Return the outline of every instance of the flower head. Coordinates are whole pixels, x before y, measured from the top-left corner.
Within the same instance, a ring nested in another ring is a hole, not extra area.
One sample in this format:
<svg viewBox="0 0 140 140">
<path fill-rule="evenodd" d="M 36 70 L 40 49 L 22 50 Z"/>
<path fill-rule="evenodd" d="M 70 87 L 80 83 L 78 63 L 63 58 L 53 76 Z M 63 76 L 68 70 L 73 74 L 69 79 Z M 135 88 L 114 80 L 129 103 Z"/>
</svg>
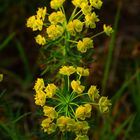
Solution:
<svg viewBox="0 0 140 140">
<path fill-rule="evenodd" d="M 72 119 L 69 117 L 62 116 L 58 118 L 57 121 L 57 126 L 59 127 L 60 131 L 64 132 L 65 131 L 72 131 L 74 127 L 75 122 L 74 119 Z"/>
<path fill-rule="evenodd" d="M 60 35 L 61 37 L 64 31 L 63 27 L 59 25 L 51 25 L 47 28 L 47 32 L 48 36 L 51 40 L 54 40 L 60 37 Z"/>
<path fill-rule="evenodd" d="M 90 104 L 85 104 L 84 106 L 80 105 L 76 110 L 75 115 L 76 117 L 82 120 L 85 120 L 86 116 L 88 119 L 91 115 L 91 112 L 92 108 Z"/>
<path fill-rule="evenodd" d="M 101 0 L 90 0 L 90 3 L 94 8 L 99 9 L 100 9 L 103 3 Z"/>
<path fill-rule="evenodd" d="M 46 118 L 48 119 L 44 119 L 41 124 L 41 126 L 45 133 L 46 131 L 49 135 L 50 134 L 56 131 L 56 127 L 55 122 L 54 124 L 50 118 Z"/>
<path fill-rule="evenodd" d="M 46 7 L 42 8 L 38 8 L 37 14 L 36 15 L 37 19 L 42 19 L 43 22 L 44 20 L 46 15 L 47 9 Z"/>
<path fill-rule="evenodd" d="M 38 43 L 40 45 L 45 45 L 46 44 L 46 40 L 45 37 L 44 37 L 39 34 L 39 36 L 38 34 L 35 38 L 37 44 Z"/>
<path fill-rule="evenodd" d="M 81 10 L 84 15 L 90 14 L 92 10 L 92 7 L 87 3 L 82 3 L 80 7 L 81 7 Z"/>
<path fill-rule="evenodd" d="M 109 106 L 111 106 L 112 105 L 109 99 L 108 101 L 108 98 L 103 96 L 102 96 L 99 100 L 99 108 L 102 113 L 107 113 L 109 110 Z"/>
<path fill-rule="evenodd" d="M 78 81 L 73 80 L 71 83 L 71 88 L 72 86 L 73 91 L 79 94 L 80 94 L 84 91 L 85 87 L 81 85 L 80 86 L 80 81 L 76 80 Z"/>
<path fill-rule="evenodd" d="M 88 0 L 73 0 L 72 2 L 75 7 L 80 7 L 82 3 L 88 3 Z"/>
<path fill-rule="evenodd" d="M 45 89 L 46 95 L 47 97 L 52 98 L 56 92 L 57 88 L 54 84 L 48 84 L 48 85 Z"/>
<path fill-rule="evenodd" d="M 89 126 L 87 122 L 88 121 L 79 121 L 75 123 L 75 125 L 74 129 L 75 127 L 74 131 L 78 137 L 79 134 L 80 135 L 86 135 L 90 127 Z"/>
<path fill-rule="evenodd" d="M 89 27 L 93 29 L 96 28 L 96 22 L 100 21 L 99 20 L 99 19 L 95 12 L 85 15 L 85 24 L 88 29 Z"/>
<path fill-rule="evenodd" d="M 74 73 L 75 73 L 76 69 L 72 66 L 62 66 L 64 67 L 60 68 L 59 72 L 60 74 L 69 76 Z"/>
<path fill-rule="evenodd" d="M 50 23 L 55 25 L 59 23 L 61 23 L 62 24 L 65 20 L 65 15 L 60 11 L 56 11 L 58 12 L 54 12 L 49 15 L 48 19 L 50 22 Z"/>
<path fill-rule="evenodd" d="M 113 32 L 113 30 L 111 26 L 106 26 L 104 23 L 103 28 L 103 29 L 106 34 L 106 35 L 110 36 Z"/>
<path fill-rule="evenodd" d="M 44 106 L 46 101 L 46 95 L 41 89 L 40 91 L 36 91 L 35 98 L 35 104 L 37 105 Z"/>
<path fill-rule="evenodd" d="M 88 136 L 86 135 L 76 135 L 78 136 L 74 139 L 77 140 L 89 140 Z"/>
<path fill-rule="evenodd" d="M 48 116 L 47 117 L 52 119 L 57 118 L 57 114 L 58 115 L 54 108 L 53 107 L 45 106 L 43 108 L 44 116 Z"/>
<path fill-rule="evenodd" d="M 91 86 L 88 91 L 88 95 L 91 100 L 94 101 L 97 99 L 99 99 L 100 95 L 99 94 L 99 90 L 95 87 L 97 86 L 92 85 Z"/>
<path fill-rule="evenodd" d="M 51 0 L 50 5 L 51 8 L 56 10 L 62 6 L 65 0 Z"/>
<path fill-rule="evenodd" d="M 44 89 L 45 87 L 44 80 L 42 78 L 38 78 L 36 81 L 35 86 L 34 84 L 34 88 L 36 92 Z"/>
<path fill-rule="evenodd" d="M 76 70 L 77 74 L 79 74 L 81 76 L 89 76 L 89 69 L 85 69 L 82 67 L 77 67 Z"/>
<path fill-rule="evenodd" d="M 78 51 L 82 52 L 80 53 L 84 53 L 88 50 L 86 49 L 93 48 L 93 40 L 91 38 L 85 37 L 87 38 L 83 38 L 83 41 L 79 40 L 77 46 Z"/>
</svg>

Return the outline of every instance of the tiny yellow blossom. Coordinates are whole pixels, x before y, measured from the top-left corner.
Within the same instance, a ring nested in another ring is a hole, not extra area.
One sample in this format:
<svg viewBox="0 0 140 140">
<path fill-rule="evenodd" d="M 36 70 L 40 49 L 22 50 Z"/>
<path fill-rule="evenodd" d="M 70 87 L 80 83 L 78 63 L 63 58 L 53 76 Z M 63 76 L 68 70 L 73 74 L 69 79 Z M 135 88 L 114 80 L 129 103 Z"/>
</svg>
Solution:
<svg viewBox="0 0 140 140">
<path fill-rule="evenodd" d="M 41 126 L 45 133 L 46 131 L 49 135 L 50 134 L 56 131 L 56 127 L 55 122 L 54 124 L 50 118 L 46 118 L 48 119 L 44 119 L 41 124 Z"/>
<path fill-rule="evenodd" d="M 85 15 L 85 24 L 88 29 L 89 27 L 93 29 L 96 28 L 96 22 L 100 21 L 99 20 L 99 19 L 95 12 Z"/>
<path fill-rule="evenodd" d="M 36 82 L 34 86 L 34 88 L 36 92 L 44 89 L 45 87 L 44 80 L 41 78 L 37 78 Z"/>
<path fill-rule="evenodd" d="M 82 3 L 88 3 L 88 0 L 73 0 L 72 2 L 75 7 L 80 7 Z"/>
<path fill-rule="evenodd" d="M 45 6 L 44 8 L 38 8 L 37 14 L 36 17 L 40 19 L 42 19 L 42 21 L 44 21 L 46 14 L 47 10 Z"/>
<path fill-rule="evenodd" d="M 40 45 L 45 45 L 46 43 L 45 37 L 44 37 L 39 34 L 39 36 L 38 34 L 35 38 L 37 44 L 38 43 Z"/>
<path fill-rule="evenodd" d="M 88 91 L 88 95 L 91 100 L 94 101 L 97 99 L 99 99 L 100 95 L 99 96 L 99 91 L 96 86 L 92 85 L 91 86 Z"/>
<path fill-rule="evenodd" d="M 75 116 L 80 119 L 83 120 L 85 120 L 86 116 L 88 119 L 91 115 L 91 112 L 92 108 L 90 104 L 87 104 L 83 105 L 85 106 L 81 105 L 76 109 Z"/>
<path fill-rule="evenodd" d="M 56 111 L 55 112 L 55 108 L 47 106 L 44 106 L 43 108 L 44 116 L 48 116 L 47 117 L 52 119 L 57 118 L 57 114 L 58 115 Z"/>
<path fill-rule="evenodd" d="M 45 88 L 46 96 L 50 98 L 51 98 L 55 95 L 57 88 L 54 84 L 47 84 L 49 85 Z"/>
<path fill-rule="evenodd" d="M 0 83 L 3 79 L 3 74 L 0 74 Z"/>
<path fill-rule="evenodd" d="M 106 35 L 110 36 L 113 32 L 113 30 L 111 26 L 106 26 L 104 23 L 103 28 L 103 29 L 106 34 Z"/>
<path fill-rule="evenodd" d="M 72 131 L 74 129 L 74 125 L 75 123 L 74 119 L 72 119 L 69 117 L 61 116 L 61 117 L 57 119 L 57 126 L 59 127 L 60 131 L 64 132 L 65 131 Z"/>
<path fill-rule="evenodd" d="M 76 80 L 78 81 L 73 80 L 71 83 L 71 88 L 72 86 L 73 91 L 79 94 L 80 94 L 84 91 L 85 87 L 81 85 L 80 86 L 80 81 Z"/>
<path fill-rule="evenodd" d="M 65 0 L 51 0 L 50 5 L 51 8 L 56 10 L 62 6 Z"/>
<path fill-rule="evenodd" d="M 77 67 L 76 70 L 77 74 L 79 74 L 81 76 L 89 76 L 89 69 L 87 69 L 89 68 L 85 69 L 82 67 Z"/>
<path fill-rule="evenodd" d="M 83 28 L 83 24 L 80 20 L 76 19 L 74 20 L 69 22 L 66 27 L 68 32 L 73 36 L 77 35 L 76 34 L 76 32 L 81 32 Z"/>
<path fill-rule="evenodd" d="M 40 91 L 36 91 L 35 98 L 35 104 L 37 105 L 44 106 L 46 101 L 46 95 L 41 89 Z"/>
<path fill-rule="evenodd" d="M 75 73 L 76 69 L 72 66 L 62 66 L 64 67 L 60 68 L 59 72 L 60 74 L 69 76 L 74 73 Z"/>
<path fill-rule="evenodd" d="M 55 24 L 61 23 L 62 24 L 65 20 L 65 15 L 60 11 L 56 11 L 58 12 L 54 12 L 49 15 L 48 19 L 51 23 L 52 24 L 57 25 Z"/>
<path fill-rule="evenodd" d="M 109 112 L 109 106 L 111 106 L 112 105 L 109 99 L 108 101 L 108 98 L 103 96 L 102 96 L 99 100 L 99 108 L 102 113 L 106 113 Z"/>
<path fill-rule="evenodd" d="M 95 8 L 100 9 L 103 3 L 101 0 L 90 0 L 90 4 Z"/>
<path fill-rule="evenodd" d="M 76 135 L 78 136 L 74 139 L 77 140 L 89 140 L 88 136 L 86 135 Z"/>
<path fill-rule="evenodd" d="M 54 40 L 60 37 L 60 35 L 61 37 L 64 31 L 63 27 L 59 25 L 50 25 L 47 29 L 47 33 L 49 38 L 53 40 Z"/>
<path fill-rule="evenodd" d="M 75 123 L 74 131 L 78 137 L 78 135 L 86 135 L 90 127 L 89 126 L 87 122 L 88 121 L 79 121 Z"/>
<path fill-rule="evenodd" d="M 80 53 L 84 53 L 88 50 L 86 49 L 93 48 L 93 40 L 92 39 L 87 37 L 88 38 L 83 38 L 83 41 L 79 40 L 77 46 L 78 51 L 82 52 Z"/>
<path fill-rule="evenodd" d="M 81 10 L 84 15 L 90 14 L 92 10 L 92 8 L 89 4 L 88 6 L 88 3 L 82 3 L 80 7 L 81 7 Z"/>
<path fill-rule="evenodd" d="M 27 23 L 27 27 L 32 28 L 33 32 L 34 31 L 40 30 L 41 31 L 43 27 L 43 22 L 40 18 L 36 18 L 36 16 L 32 16 L 28 18 Z"/>
</svg>

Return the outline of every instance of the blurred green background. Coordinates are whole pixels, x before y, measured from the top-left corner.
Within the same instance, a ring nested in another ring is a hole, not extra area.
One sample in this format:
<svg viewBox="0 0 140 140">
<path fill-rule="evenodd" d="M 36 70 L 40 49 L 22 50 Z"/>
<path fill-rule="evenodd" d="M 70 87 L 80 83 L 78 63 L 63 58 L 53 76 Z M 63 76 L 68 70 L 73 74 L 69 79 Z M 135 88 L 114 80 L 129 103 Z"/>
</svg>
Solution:
<svg viewBox="0 0 140 140">
<path fill-rule="evenodd" d="M 102 116 L 98 113 L 95 123 L 94 130 L 89 132 L 90 138 L 92 140 L 140 140 L 140 134 L 139 132 L 140 128 L 140 63 L 140 7 L 139 9 L 140 4 L 139 0 L 130 1 L 130 0 L 105 0 L 101 10 L 97 12 L 101 20 L 97 25 L 99 32 L 102 28 L 103 23 L 113 25 L 115 31 L 111 38 L 109 38 L 103 35 L 95 39 L 95 53 L 94 55 L 95 61 L 91 66 L 91 75 L 89 79 L 89 84 L 96 84 L 101 92 L 111 99 L 113 104 L 112 109 L 109 115 Z M 35 43 L 34 38 L 36 34 L 26 27 L 26 21 L 28 17 L 34 14 L 38 7 L 49 5 L 49 1 L 45 0 L 1 0 L 0 3 L 0 73 L 4 73 L 4 79 L 0 84 L 0 132 L 1 140 L 26 140 L 53 140 L 53 136 L 48 136 L 47 134 L 43 134 L 39 125 L 39 117 L 36 106 L 34 104 L 34 96 L 33 85 L 36 78 L 39 77 L 42 69 L 42 57 L 40 54 L 40 47 Z M 70 8 L 67 0 L 65 6 L 68 14 Z"/>
</svg>

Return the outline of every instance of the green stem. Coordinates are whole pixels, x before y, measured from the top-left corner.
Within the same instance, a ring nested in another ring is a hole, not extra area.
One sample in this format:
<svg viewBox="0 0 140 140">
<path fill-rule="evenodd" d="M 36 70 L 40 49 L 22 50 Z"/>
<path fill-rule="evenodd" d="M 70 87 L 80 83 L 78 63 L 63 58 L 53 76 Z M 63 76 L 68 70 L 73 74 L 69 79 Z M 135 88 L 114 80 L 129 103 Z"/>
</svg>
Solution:
<svg viewBox="0 0 140 140">
<path fill-rule="evenodd" d="M 81 96 L 87 95 L 87 93 L 83 93 L 83 94 L 78 95 L 73 98 L 72 100 L 73 100 Z"/>
<path fill-rule="evenodd" d="M 72 13 L 70 17 L 68 22 L 72 20 L 75 13 L 77 9 L 77 8 L 76 6 Z"/>
<path fill-rule="evenodd" d="M 106 32 L 103 31 L 101 32 L 100 32 L 96 34 L 89 38 L 91 38 L 92 39 Z"/>
</svg>

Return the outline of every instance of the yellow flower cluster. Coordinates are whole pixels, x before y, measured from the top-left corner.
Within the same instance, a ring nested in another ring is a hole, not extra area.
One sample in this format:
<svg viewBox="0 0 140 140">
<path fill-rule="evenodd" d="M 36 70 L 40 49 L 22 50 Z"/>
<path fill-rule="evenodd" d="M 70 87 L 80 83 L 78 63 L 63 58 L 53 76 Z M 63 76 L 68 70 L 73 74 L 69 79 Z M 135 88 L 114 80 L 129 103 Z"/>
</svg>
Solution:
<svg viewBox="0 0 140 140">
<path fill-rule="evenodd" d="M 76 70 L 77 74 L 79 74 L 81 76 L 89 76 L 89 69 L 86 68 L 85 70 L 83 67 L 77 67 Z"/>
<path fill-rule="evenodd" d="M 112 105 L 110 101 L 109 99 L 108 101 L 108 98 L 104 96 L 102 96 L 99 100 L 99 108 L 102 113 L 106 113 L 109 112 L 109 106 L 111 106 Z"/>
<path fill-rule="evenodd" d="M 37 44 L 38 43 L 40 45 L 45 45 L 46 43 L 45 37 L 43 37 L 43 36 L 39 34 L 39 36 L 38 34 L 35 38 Z"/>
<path fill-rule="evenodd" d="M 88 95 L 91 100 L 94 101 L 97 99 L 99 99 L 100 95 L 99 94 L 99 90 L 95 87 L 97 86 L 92 85 L 91 86 L 88 91 Z"/>
<path fill-rule="evenodd" d="M 34 31 L 40 30 L 41 31 L 43 27 L 43 22 L 45 18 L 46 13 L 47 11 L 46 12 L 46 7 L 42 8 L 38 8 L 37 14 L 28 18 L 27 23 L 27 27 L 32 28 L 33 32 Z"/>
<path fill-rule="evenodd" d="M 76 117 L 82 120 L 85 120 L 86 116 L 88 118 L 90 118 L 91 114 L 91 112 L 92 108 L 90 104 L 84 104 L 86 105 L 82 105 L 77 108 L 75 114 Z"/>
<path fill-rule="evenodd" d="M 77 46 L 78 51 L 82 52 L 80 53 L 84 53 L 88 50 L 86 49 L 93 48 L 93 40 L 91 38 L 85 37 L 87 38 L 83 38 L 83 41 L 79 40 Z"/>
<path fill-rule="evenodd" d="M 60 74 L 69 76 L 77 71 L 76 70 L 73 66 L 62 66 L 64 67 L 60 68 L 59 72 Z"/>
<path fill-rule="evenodd" d="M 56 92 L 57 88 L 54 84 L 47 84 L 49 85 L 45 87 L 44 80 L 42 78 L 38 78 L 35 84 L 34 89 L 36 93 L 35 96 L 35 104 L 37 105 L 44 106 L 46 101 L 47 96 L 48 98 L 52 98 Z"/>
<path fill-rule="evenodd" d="M 90 0 L 91 5 L 95 8 L 100 9 L 103 3 L 101 0 Z"/>
<path fill-rule="evenodd" d="M 60 37 L 60 35 L 61 37 L 64 31 L 63 27 L 59 25 L 50 25 L 46 30 L 47 33 L 49 38 L 52 40 L 54 40 Z"/>
<path fill-rule="evenodd" d="M 65 1 L 66 0 L 51 0 L 50 5 L 51 8 L 56 10 L 62 6 Z"/>
<path fill-rule="evenodd" d="M 111 26 L 106 26 L 104 23 L 103 28 L 103 29 L 106 34 L 106 35 L 110 36 L 113 32 L 113 30 Z"/>
<path fill-rule="evenodd" d="M 55 25 L 59 23 L 61 23 L 62 24 L 65 20 L 65 15 L 61 12 L 63 11 L 56 11 L 58 12 L 54 12 L 49 15 L 48 19 L 50 22 L 50 23 Z"/>
<path fill-rule="evenodd" d="M 76 19 L 72 21 L 71 21 L 67 24 L 67 28 L 66 26 L 68 32 L 73 36 L 77 35 L 76 34 L 76 32 L 81 32 L 83 28 L 83 24 L 80 20 Z"/>
<path fill-rule="evenodd" d="M 72 86 L 73 91 L 79 94 L 80 94 L 84 91 L 85 87 L 81 85 L 80 86 L 80 81 L 76 80 L 78 81 L 73 80 L 71 83 L 71 88 Z"/>
</svg>

